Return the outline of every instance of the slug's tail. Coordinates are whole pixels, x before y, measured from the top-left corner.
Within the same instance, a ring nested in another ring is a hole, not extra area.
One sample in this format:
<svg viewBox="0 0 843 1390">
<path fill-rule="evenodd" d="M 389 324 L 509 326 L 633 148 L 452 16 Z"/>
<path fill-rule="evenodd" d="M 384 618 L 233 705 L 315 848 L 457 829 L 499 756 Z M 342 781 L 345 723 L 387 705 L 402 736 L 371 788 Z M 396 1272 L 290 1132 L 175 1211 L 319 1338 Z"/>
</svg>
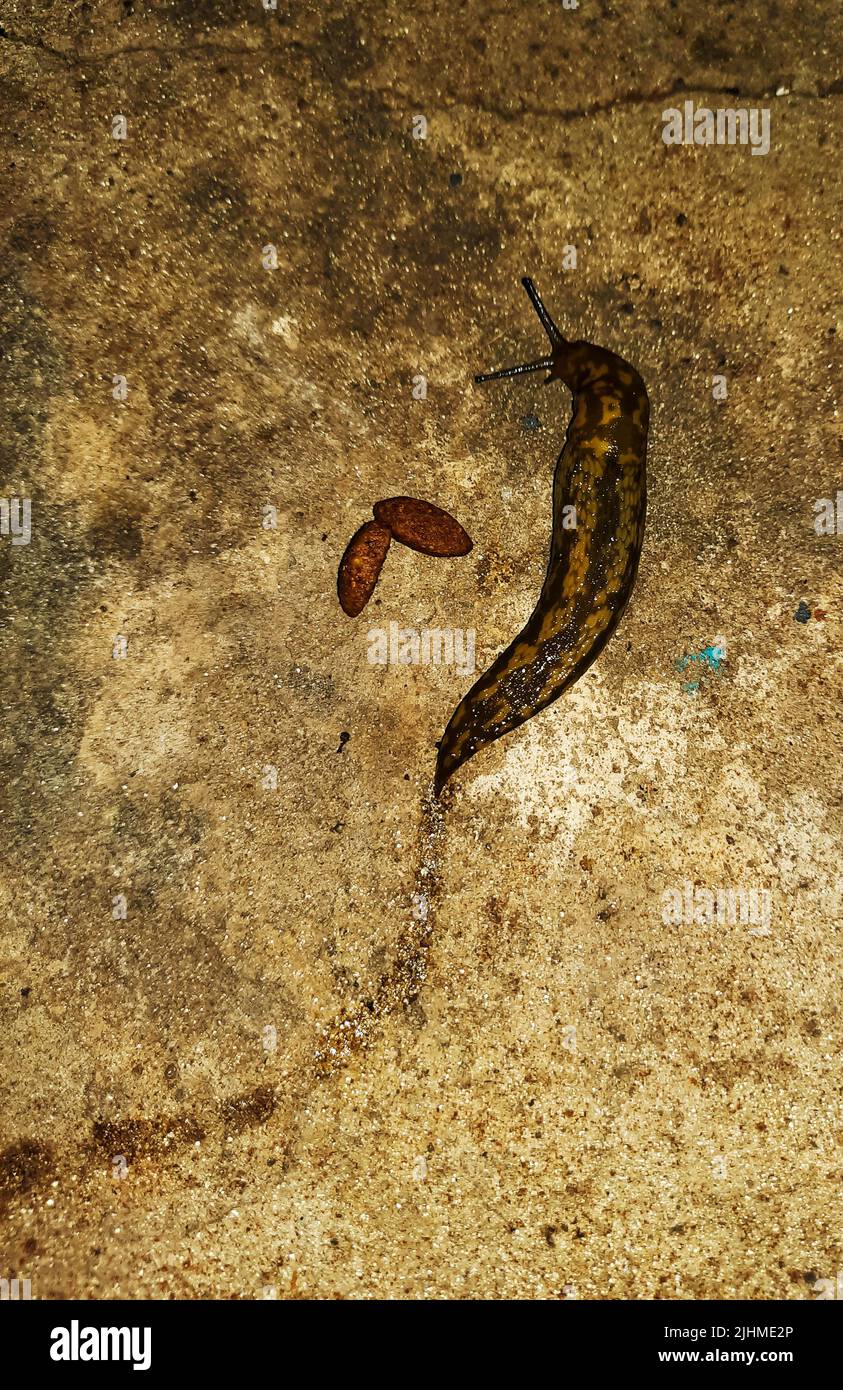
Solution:
<svg viewBox="0 0 843 1390">
<path fill-rule="evenodd" d="M 467 748 L 458 736 L 459 717 L 463 715 L 465 703 L 463 700 L 455 711 L 440 741 L 433 784 L 434 794 L 438 798 L 446 783 L 461 764 L 470 758 L 475 750 L 474 747 Z"/>
</svg>

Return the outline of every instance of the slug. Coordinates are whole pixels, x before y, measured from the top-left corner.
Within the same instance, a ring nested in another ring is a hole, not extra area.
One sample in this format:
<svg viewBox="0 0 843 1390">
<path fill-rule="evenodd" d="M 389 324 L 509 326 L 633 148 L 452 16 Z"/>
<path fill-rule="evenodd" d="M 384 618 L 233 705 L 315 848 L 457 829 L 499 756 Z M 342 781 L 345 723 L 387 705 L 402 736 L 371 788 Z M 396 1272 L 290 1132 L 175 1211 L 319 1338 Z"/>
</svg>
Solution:
<svg viewBox="0 0 843 1390">
<path fill-rule="evenodd" d="M 547 370 L 546 383 L 559 378 L 573 392 L 573 412 L 554 474 L 552 538 L 546 576 L 536 607 L 521 632 L 468 691 L 455 710 L 440 740 L 434 782 L 437 797 L 453 773 L 479 750 L 512 731 L 553 702 L 588 669 L 611 637 L 624 611 L 634 585 L 644 534 L 646 506 L 646 451 L 650 407 L 644 383 L 633 367 L 617 354 L 583 341 L 567 342 L 551 318 L 530 278 L 521 280 L 552 345 L 550 354 L 538 361 L 475 376 L 478 383 Z"/>
</svg>

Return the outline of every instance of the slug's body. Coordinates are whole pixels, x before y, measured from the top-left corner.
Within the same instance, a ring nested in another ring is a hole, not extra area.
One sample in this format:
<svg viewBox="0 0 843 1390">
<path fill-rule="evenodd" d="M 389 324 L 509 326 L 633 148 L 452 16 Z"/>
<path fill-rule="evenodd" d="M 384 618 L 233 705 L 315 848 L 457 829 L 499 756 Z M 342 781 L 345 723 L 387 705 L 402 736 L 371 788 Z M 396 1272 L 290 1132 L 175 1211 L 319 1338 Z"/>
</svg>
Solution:
<svg viewBox="0 0 843 1390">
<path fill-rule="evenodd" d="M 440 742 L 434 785 L 437 795 L 454 771 L 483 747 L 521 725 L 560 696 L 596 659 L 620 620 L 634 585 L 644 533 L 646 505 L 646 449 L 650 407 L 643 381 L 633 367 L 615 353 L 583 342 L 566 342 L 545 309 L 530 279 L 522 281 L 551 341 L 552 353 L 540 361 L 475 377 L 478 382 L 547 369 L 547 381 L 560 378 L 573 392 L 573 413 L 554 475 L 552 540 L 547 573 L 536 608 L 522 631 L 467 693 L 454 712 Z"/>
</svg>

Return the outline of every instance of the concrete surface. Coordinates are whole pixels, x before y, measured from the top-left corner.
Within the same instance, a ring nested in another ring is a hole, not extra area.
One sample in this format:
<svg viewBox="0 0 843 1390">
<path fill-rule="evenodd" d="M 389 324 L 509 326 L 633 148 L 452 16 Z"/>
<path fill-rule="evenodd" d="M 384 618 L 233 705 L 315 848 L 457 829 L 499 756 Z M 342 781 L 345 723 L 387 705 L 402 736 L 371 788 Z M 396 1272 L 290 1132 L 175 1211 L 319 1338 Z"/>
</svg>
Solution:
<svg viewBox="0 0 843 1390">
<path fill-rule="evenodd" d="M 32 499 L 31 542 L 0 538 L 3 613 L 2 1274 L 31 1278 L 33 1297 L 811 1298 L 843 1265 L 839 1244 L 842 535 L 818 536 L 812 507 L 840 489 L 840 7 L 828 0 L 798 6 L 676 3 L 400 4 L 82 3 L 9 2 L 3 24 L 2 496 Z M 597 665 L 551 709 L 465 767 L 438 823 L 422 811 L 438 736 L 471 678 L 445 666 L 376 666 L 366 661 L 370 626 L 475 628 L 480 670 L 530 613 L 545 567 L 552 471 L 569 414 L 569 395 L 536 379 L 475 389 L 471 373 L 540 354 L 542 335 L 517 281 L 532 275 L 564 331 L 621 351 L 639 367 L 651 392 L 650 513 L 640 577 L 627 618 Z M 430 560 L 394 544 L 369 609 L 351 622 L 335 602 L 337 559 L 376 498 L 417 494 L 453 511 L 475 540 L 466 560 Z M 771 110 L 771 148 L 665 146 L 661 111 L 683 102 Z M 664 921 L 666 891 L 750 891 L 771 904 L 769 921 Z"/>
</svg>

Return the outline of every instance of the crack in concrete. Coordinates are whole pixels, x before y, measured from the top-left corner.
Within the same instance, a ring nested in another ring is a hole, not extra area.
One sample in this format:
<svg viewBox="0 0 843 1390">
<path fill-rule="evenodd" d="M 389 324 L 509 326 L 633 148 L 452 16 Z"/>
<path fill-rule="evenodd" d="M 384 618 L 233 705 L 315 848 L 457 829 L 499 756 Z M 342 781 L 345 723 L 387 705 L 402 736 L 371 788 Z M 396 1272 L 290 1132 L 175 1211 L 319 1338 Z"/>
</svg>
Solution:
<svg viewBox="0 0 843 1390">
<path fill-rule="evenodd" d="M 529 117 L 552 119 L 567 123 L 611 112 L 615 109 L 661 102 L 677 96 L 715 95 L 728 97 L 736 101 L 760 101 L 780 99 L 771 87 L 758 92 L 726 85 L 690 84 L 678 77 L 668 86 L 647 91 L 638 89 L 595 100 L 587 105 L 563 108 L 525 103 L 515 110 L 477 99 L 450 99 L 434 103 L 438 109 L 450 110 L 462 108 L 487 114 L 509 123 Z M 0 40 L 45 53 L 73 67 L 95 66 L 139 55 L 149 55 L 177 57 L 207 53 L 216 59 L 241 56 L 265 58 L 294 50 L 305 51 L 305 46 L 294 39 L 284 47 L 263 45 L 238 47 L 212 43 L 193 43 L 172 48 L 162 45 L 136 45 L 87 57 L 53 48 L 39 39 L 31 40 L 0 29 Z M 803 101 L 826 100 L 843 94 L 843 85 L 836 80 L 826 87 L 818 86 L 817 90 L 787 89 L 781 95 Z M 419 106 L 419 97 L 391 88 L 373 87 L 360 89 L 384 100 L 389 95 L 413 110 Z"/>
<path fill-rule="evenodd" d="M 40 40 L 32 40 L 0 30 L 0 41 L 45 53 L 62 61 L 70 67 L 94 66 L 127 57 L 146 54 L 175 57 L 200 53 L 208 53 L 217 58 L 221 56 L 257 56 L 289 51 L 263 45 L 234 47 L 213 43 L 182 44 L 171 48 L 163 45 L 145 45 L 127 46 L 119 50 L 109 51 L 87 57 L 75 52 L 70 52 L 55 48 Z M 292 42 L 287 48 L 302 47 L 296 42 Z"/>
<path fill-rule="evenodd" d="M 734 86 L 690 85 L 679 79 L 669 86 L 647 92 L 636 90 L 597 100 L 582 107 L 559 108 L 528 105 L 515 112 L 494 106 L 480 105 L 480 109 L 508 121 L 521 119 L 526 116 L 555 119 L 565 123 L 606 113 L 618 108 L 660 103 L 677 96 L 691 97 L 701 95 L 728 96 L 733 102 L 776 100 L 775 91 L 769 89 L 759 92 L 743 90 Z M 803 100 L 824 100 L 836 93 L 820 91 L 789 90 L 781 95 Z"/>
<path fill-rule="evenodd" d="M 511 123 L 529 117 L 552 119 L 566 123 L 610 112 L 615 109 L 663 102 L 677 96 L 728 96 L 733 102 L 746 101 L 772 101 L 790 97 L 800 100 L 825 100 L 840 93 L 833 84 L 826 90 L 812 91 L 789 89 L 777 98 L 774 90 L 769 89 L 759 92 L 744 90 L 733 86 L 689 85 L 682 79 L 677 79 L 669 86 L 645 92 L 638 89 L 597 100 L 584 106 L 565 108 L 531 105 L 522 105 L 517 111 L 477 99 L 452 100 L 435 103 L 436 109 L 448 111 L 461 108 L 494 116 L 504 122 Z M 408 109 L 423 110 L 425 104 L 422 100 L 391 88 L 369 88 L 375 95 L 397 97 Z"/>
</svg>

